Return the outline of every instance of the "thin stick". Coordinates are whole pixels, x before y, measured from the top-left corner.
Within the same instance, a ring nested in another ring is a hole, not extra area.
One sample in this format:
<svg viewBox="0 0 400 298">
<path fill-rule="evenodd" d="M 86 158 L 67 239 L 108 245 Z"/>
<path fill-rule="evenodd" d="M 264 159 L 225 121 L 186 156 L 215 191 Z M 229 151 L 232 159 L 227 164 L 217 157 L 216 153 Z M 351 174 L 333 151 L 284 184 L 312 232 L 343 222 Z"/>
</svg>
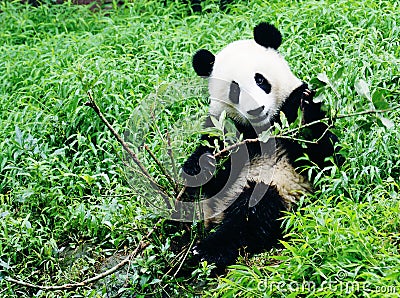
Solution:
<svg viewBox="0 0 400 298">
<path fill-rule="evenodd" d="M 173 173 L 175 181 L 178 181 L 178 176 L 175 161 L 173 154 L 171 143 L 170 135 L 167 129 L 166 133 L 167 139 L 168 151 L 167 149 L 168 155 L 169 155 L 171 160 Z M 177 189 L 178 184 L 177 182 L 175 186 Z"/>
<path fill-rule="evenodd" d="M 174 180 L 162 164 L 150 149 L 148 145 L 146 144 L 145 143 L 144 147 L 149 154 L 156 163 L 159 168 L 163 174 L 167 179 L 170 183 L 174 189 L 175 193 L 178 193 L 178 188 L 177 190 L 176 184 Z"/>
<path fill-rule="evenodd" d="M 176 266 L 181 259 L 183 254 L 184 255 L 187 252 L 184 249 L 182 250 L 178 253 L 176 253 L 178 254 L 174 257 L 178 260 L 172 264 L 168 265 L 170 266 L 169 270 L 165 273 L 165 275 L 169 275 Z"/>
<path fill-rule="evenodd" d="M 152 185 L 160 195 L 165 196 L 168 192 L 166 188 L 159 184 L 155 181 L 154 182 L 153 180 Z M 122 163 L 130 170 L 146 178 L 147 178 L 144 173 L 137 169 L 133 167 L 127 163 L 123 160 L 122 159 Z M 154 187 L 155 186 L 157 187 Z"/>
<path fill-rule="evenodd" d="M 323 121 L 328 121 L 333 119 L 326 117 L 319 120 L 313 121 L 296 128 L 287 131 L 282 134 L 280 134 L 273 136 L 272 134 L 271 138 L 275 138 L 290 139 L 296 141 L 307 143 L 316 144 L 321 140 L 332 126 L 333 125 L 328 125 L 323 133 L 318 139 L 313 141 L 301 139 L 294 138 L 294 136 L 289 134 L 297 133 L 299 131 L 303 128 L 311 126 L 315 124 L 322 123 L 327 124 Z M 369 110 L 358 112 L 348 114 L 336 115 L 335 119 L 338 119 L 351 117 L 368 114 L 374 114 L 383 113 L 395 110 L 400 108 L 400 106 L 390 108 L 381 110 Z M 222 155 L 235 149 L 240 146 L 249 143 L 258 142 L 260 141 L 259 137 L 254 139 L 246 139 L 242 141 L 229 146 L 218 152 L 214 154 L 214 157 L 218 157 Z"/>
<path fill-rule="evenodd" d="M 271 136 L 271 138 L 282 139 L 288 139 L 294 141 L 310 144 L 317 144 L 320 139 L 326 134 L 326 130 L 321 136 L 319 139 L 310 141 L 310 140 L 296 138 L 292 136 L 281 135 Z"/>
<path fill-rule="evenodd" d="M 133 258 L 149 244 L 144 243 L 152 234 L 155 230 L 157 226 L 161 221 L 160 218 L 153 226 L 151 230 L 145 235 L 139 243 L 136 248 L 132 253 L 119 263 L 113 267 L 106 271 L 91 278 L 82 281 L 77 283 L 73 283 L 65 284 L 57 286 L 48 286 L 38 285 L 16 279 L 9 277 L 5 277 L 5 280 L 22 286 L 44 290 L 66 290 L 73 289 L 79 287 L 83 287 L 93 283 L 115 272 L 129 262 Z"/>
<path fill-rule="evenodd" d="M 335 120 L 338 119 L 351 117 L 368 114 L 376 114 L 383 113 L 391 111 L 398 109 L 400 109 L 400 105 L 394 107 L 386 109 L 380 110 L 372 110 L 372 109 L 359 112 L 353 112 L 355 113 L 337 115 L 333 118 Z M 311 126 L 315 124 L 321 123 L 325 123 L 322 121 L 328 121 L 333 119 L 329 118 L 330 117 L 326 117 L 319 120 L 313 121 L 309 123 L 303 125 L 297 128 L 295 128 L 291 130 L 286 131 L 285 134 L 288 134 L 299 131 L 300 129 Z"/>
<path fill-rule="evenodd" d="M 184 193 L 186 189 L 186 186 L 184 185 L 178 194 L 176 198 L 176 201 L 179 201 Z"/>
<path fill-rule="evenodd" d="M 260 138 L 256 138 L 252 139 L 246 139 L 242 141 L 229 146 L 214 154 L 215 159 L 216 158 L 222 155 L 235 149 L 240 146 L 244 145 L 244 144 L 260 142 Z M 307 140 L 303 139 L 299 139 L 292 136 L 284 135 L 286 134 L 278 135 L 273 135 L 269 138 L 271 139 L 275 138 L 288 139 L 295 141 L 303 142 L 306 143 L 315 144 L 325 135 L 327 131 L 325 131 L 321 137 L 318 140 L 314 141 Z"/>
<path fill-rule="evenodd" d="M 372 114 L 383 113 L 391 111 L 398 109 L 400 109 L 400 105 L 398 105 L 396 106 L 391 108 L 379 110 L 372 109 L 359 112 L 356 112 L 348 114 L 337 115 L 336 118 L 337 119 L 350 117 L 367 114 Z"/>
<path fill-rule="evenodd" d="M 214 154 L 214 156 L 215 158 L 221 156 L 223 154 L 233 150 L 242 145 L 244 145 L 248 143 L 258 142 L 259 140 L 259 138 L 254 138 L 256 139 L 246 139 L 242 141 L 229 146 L 218 152 Z"/>
<path fill-rule="evenodd" d="M 180 262 L 179 266 L 173 276 L 175 278 L 177 274 L 178 274 L 182 267 L 194 243 L 195 237 L 191 242 L 183 258 Z"/>
<path fill-rule="evenodd" d="M 132 159 L 139 168 L 144 175 L 148 178 L 150 182 L 154 187 L 158 187 L 156 182 L 139 160 L 136 155 L 129 147 L 129 146 L 116 131 L 104 116 L 100 110 L 98 106 L 94 100 L 89 90 L 87 93 L 89 98 L 89 102 L 85 103 L 85 105 L 91 107 L 96 113 L 111 132 L 113 135 L 122 146 Z M 162 191 L 167 198 L 168 194 L 164 191 Z"/>
</svg>

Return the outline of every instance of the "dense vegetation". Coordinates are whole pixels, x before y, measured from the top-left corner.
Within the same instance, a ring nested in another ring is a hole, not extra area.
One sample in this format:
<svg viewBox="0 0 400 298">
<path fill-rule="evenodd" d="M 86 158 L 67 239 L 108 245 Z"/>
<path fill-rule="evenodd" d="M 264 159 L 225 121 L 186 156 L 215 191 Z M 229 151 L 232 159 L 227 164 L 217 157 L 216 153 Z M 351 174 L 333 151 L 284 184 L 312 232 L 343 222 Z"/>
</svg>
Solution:
<svg viewBox="0 0 400 298">
<path fill-rule="evenodd" d="M 400 296 L 400 151 L 399 108 L 378 115 L 368 114 L 337 119 L 336 129 L 346 161 L 343 167 L 326 169 L 316 180 L 316 193 L 300 202 L 297 210 L 287 214 L 284 224 L 288 234 L 280 248 L 250 258 L 244 254 L 223 278 L 208 277 L 210 267 L 205 263 L 190 277 L 173 277 L 182 258 L 170 250 L 171 237 L 160 224 L 147 242 L 147 246 L 126 267 L 92 285 L 64 291 L 46 291 L 20 286 L 6 280 L 11 277 L 43 285 L 59 285 L 83 280 L 111 267 L 136 248 L 140 240 L 152 228 L 158 217 L 146 201 L 153 199 L 136 179 L 128 177 L 122 148 L 93 111 L 85 105 L 90 90 L 104 114 L 121 134 L 128 128 L 137 132 L 153 120 L 162 131 L 170 130 L 176 163 L 180 164 L 192 149 L 201 121 L 195 121 L 207 112 L 203 85 L 191 69 L 191 55 L 202 46 L 215 52 L 231 41 L 251 37 L 253 25 L 266 20 L 277 25 L 285 36 L 281 49 L 295 73 L 305 81 L 317 83 L 316 76 L 329 84 L 319 90 L 329 112 L 348 114 L 365 110 L 394 108 L 399 104 L 400 66 L 400 1 L 349 0 L 331 1 L 236 1 L 223 12 L 215 2 L 205 1 L 203 13 L 192 14 L 185 1 L 152 1 L 138 0 L 104 11 L 91 11 L 86 7 L 65 3 L 61 5 L 43 5 L 35 8 L 17 1 L 2 0 L 0 7 L 0 297 L 89 297 L 192 296 L 196 293 L 218 297 L 318 296 L 327 297 L 396 297 Z M 189 89 L 182 99 L 166 105 L 153 95 L 163 83 L 178 86 L 177 90 Z M 144 140 L 161 160 L 167 162 L 170 158 L 161 145 L 160 136 L 138 134 L 135 146 Z M 166 183 L 152 160 L 142 153 L 143 163 L 162 185 Z M 149 118 L 151 108 L 158 113 L 157 118 Z M 187 86 L 201 86 L 193 91 Z"/>
</svg>

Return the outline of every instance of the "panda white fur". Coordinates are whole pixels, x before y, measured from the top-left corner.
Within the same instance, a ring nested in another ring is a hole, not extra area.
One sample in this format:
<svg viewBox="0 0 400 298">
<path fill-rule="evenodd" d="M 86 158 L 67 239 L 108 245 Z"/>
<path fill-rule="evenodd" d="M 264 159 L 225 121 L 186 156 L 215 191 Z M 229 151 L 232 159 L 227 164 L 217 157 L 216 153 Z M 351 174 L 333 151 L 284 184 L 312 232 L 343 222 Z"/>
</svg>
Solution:
<svg viewBox="0 0 400 298">
<path fill-rule="evenodd" d="M 240 248 L 246 247 L 247 252 L 253 253 L 273 247 L 282 235 L 280 217 L 304 194 L 313 190 L 305 174 L 298 170 L 307 163 L 301 157 L 307 154 L 310 161 L 322 168 L 326 165 L 325 159 L 335 153 L 334 144 L 337 140 L 336 136 L 330 132 L 325 124 L 319 123 L 307 127 L 305 137 L 311 140 L 320 139 L 317 144 L 307 144 L 307 148 L 292 140 L 272 138 L 267 142 L 251 142 L 241 145 L 227 157 L 221 156 L 214 158 L 215 148 L 202 144 L 193 153 L 183 165 L 183 176 L 186 182 L 185 196 L 189 200 L 200 200 L 206 226 L 211 232 L 194 247 L 193 252 L 197 259 L 214 263 L 219 271 L 234 262 L 239 253 Z M 243 139 L 255 139 L 275 122 L 280 120 L 279 116 L 280 110 L 284 113 L 289 123 L 296 121 L 299 106 L 303 113 L 302 123 L 306 124 L 325 117 L 320 104 L 312 101 L 313 94 L 303 82 L 292 73 L 286 61 L 277 51 L 282 39 L 280 32 L 271 24 L 261 23 L 254 28 L 254 39 L 235 41 L 228 45 L 215 56 L 207 50 L 201 49 L 193 56 L 193 66 L 198 76 L 209 78 L 210 117 L 206 120 L 205 127 L 213 126 L 210 116 L 218 118 L 224 110 L 233 122 L 238 132 L 243 135 Z M 206 134 L 201 137 L 212 145 L 217 137 Z M 223 164 L 216 169 L 216 164 Z"/>
</svg>

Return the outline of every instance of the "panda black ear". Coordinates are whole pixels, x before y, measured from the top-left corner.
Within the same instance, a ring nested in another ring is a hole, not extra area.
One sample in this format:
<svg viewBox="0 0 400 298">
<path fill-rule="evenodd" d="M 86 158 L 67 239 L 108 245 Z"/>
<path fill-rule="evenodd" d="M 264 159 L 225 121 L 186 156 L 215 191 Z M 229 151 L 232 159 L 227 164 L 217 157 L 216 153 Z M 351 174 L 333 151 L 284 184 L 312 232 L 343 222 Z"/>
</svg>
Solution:
<svg viewBox="0 0 400 298">
<path fill-rule="evenodd" d="M 192 64 L 195 71 L 199 76 L 205 77 L 209 77 L 212 71 L 215 59 L 215 56 L 209 51 L 204 49 L 200 49 L 202 50 L 197 51 L 193 57 Z"/>
<path fill-rule="evenodd" d="M 274 26 L 268 23 L 263 22 L 259 24 L 254 28 L 254 38 L 255 40 L 258 44 L 267 48 L 269 47 L 274 49 L 278 49 L 282 42 L 282 36 L 278 29 Z"/>
</svg>

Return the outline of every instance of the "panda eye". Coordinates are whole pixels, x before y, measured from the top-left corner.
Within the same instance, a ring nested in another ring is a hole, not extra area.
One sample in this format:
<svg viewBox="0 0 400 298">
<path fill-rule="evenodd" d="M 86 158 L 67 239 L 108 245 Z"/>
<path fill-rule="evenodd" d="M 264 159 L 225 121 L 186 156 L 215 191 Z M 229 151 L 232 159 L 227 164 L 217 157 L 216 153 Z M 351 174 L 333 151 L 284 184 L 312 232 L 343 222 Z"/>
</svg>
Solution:
<svg viewBox="0 0 400 298">
<path fill-rule="evenodd" d="M 256 73 L 254 78 L 256 83 L 265 93 L 269 94 L 271 91 L 271 85 L 266 78 L 262 75 L 258 73 Z"/>
<path fill-rule="evenodd" d="M 230 85 L 229 98 L 232 103 L 237 104 L 239 101 L 240 92 L 240 88 L 237 82 L 233 81 L 232 81 Z"/>
</svg>

